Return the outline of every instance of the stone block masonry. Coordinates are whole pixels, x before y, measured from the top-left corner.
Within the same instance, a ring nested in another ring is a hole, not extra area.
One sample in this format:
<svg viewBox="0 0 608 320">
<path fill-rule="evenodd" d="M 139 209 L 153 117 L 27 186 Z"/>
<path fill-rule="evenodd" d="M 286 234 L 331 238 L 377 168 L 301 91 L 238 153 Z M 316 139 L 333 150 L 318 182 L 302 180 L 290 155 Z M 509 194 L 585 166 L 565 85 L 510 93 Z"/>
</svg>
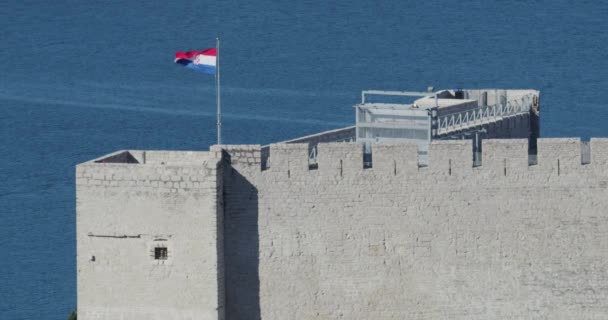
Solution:
<svg viewBox="0 0 608 320">
<path fill-rule="evenodd" d="M 80 319 L 224 319 L 223 229 L 222 168 L 219 161 L 209 153 L 186 153 L 156 152 L 148 153 L 148 163 L 144 164 L 134 159 L 143 160 L 143 152 L 125 151 L 104 159 L 129 159 L 129 163 L 101 163 L 93 161 L 78 165 L 76 170 L 77 218 L 77 265 L 78 315 Z M 184 164 L 187 159 L 193 164 Z"/>
<path fill-rule="evenodd" d="M 417 174 L 418 168 L 418 147 L 414 144 L 377 144 L 373 146 L 373 165 L 374 171 L 380 174 L 391 175 L 408 175 Z"/>
<path fill-rule="evenodd" d="M 471 141 L 441 141 L 432 143 L 429 152 L 429 166 L 418 168 L 414 145 L 373 145 L 373 168 L 363 169 L 361 146 L 353 144 L 319 144 L 317 170 L 305 170 L 306 145 L 270 148 L 270 168 L 261 171 L 259 164 L 238 160 L 238 148 L 225 149 L 232 162 L 233 176 L 225 175 L 225 192 L 230 195 L 225 208 L 227 242 L 238 243 L 238 252 L 226 251 L 243 265 L 257 265 L 257 275 L 251 276 L 248 269 L 231 268 L 226 278 L 228 319 L 247 319 L 240 310 L 257 310 L 261 319 L 602 319 L 608 314 L 608 216 L 605 209 L 608 205 L 607 139 L 591 139 L 591 164 L 582 165 L 580 159 L 580 141 L 576 139 L 538 139 L 538 165 L 528 165 L 528 142 L 521 140 L 484 140 L 482 166 L 472 167 Z M 245 225 L 258 235 L 254 245 L 242 238 L 239 228 L 230 230 L 235 225 Z M 253 202 L 251 193 L 240 194 L 237 181 L 245 180 L 256 189 L 257 199 Z M 243 278 L 255 280 L 254 293 L 238 283 Z M 255 257 L 248 248 L 259 253 Z"/>
<path fill-rule="evenodd" d="M 274 144 L 263 155 L 261 145 L 214 145 L 209 153 L 183 155 L 158 153 L 155 161 L 142 164 L 143 154 L 131 151 L 103 157 L 116 163 L 88 162 L 77 167 L 78 306 L 81 319 L 322 319 L 606 319 L 608 307 L 608 139 L 591 139 L 591 163 L 582 165 L 580 139 L 538 139 L 538 163 L 530 166 L 527 139 L 484 140 L 481 166 L 473 167 L 471 141 L 436 141 L 429 146 L 429 167 L 418 167 L 416 144 L 372 145 L 372 167 L 364 167 L 362 145 L 347 143 L 319 144 L 316 166 L 309 166 L 308 144 Z M 157 240 L 166 243 L 170 257 L 160 263 L 152 255 Z"/>
</svg>

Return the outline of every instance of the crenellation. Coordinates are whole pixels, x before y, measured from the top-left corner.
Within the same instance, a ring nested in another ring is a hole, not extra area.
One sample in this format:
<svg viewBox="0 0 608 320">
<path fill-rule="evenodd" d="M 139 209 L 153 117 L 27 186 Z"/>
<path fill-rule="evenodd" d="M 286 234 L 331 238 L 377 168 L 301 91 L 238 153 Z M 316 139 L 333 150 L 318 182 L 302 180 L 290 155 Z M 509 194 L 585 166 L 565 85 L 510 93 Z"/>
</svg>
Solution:
<svg viewBox="0 0 608 320">
<path fill-rule="evenodd" d="M 484 171 L 490 173 L 492 177 L 500 178 L 500 176 L 512 176 L 510 175 L 520 176 L 528 171 L 528 143 L 527 139 L 488 139 L 483 141 L 482 163 L 481 166 Z"/>
<path fill-rule="evenodd" d="M 473 165 L 472 154 L 472 142 L 469 140 L 438 140 L 430 142 L 428 154 L 429 160 L 429 164 L 428 166 L 430 174 L 453 176 L 461 177 L 471 175 Z"/>
<path fill-rule="evenodd" d="M 224 154 L 229 160 L 233 166 L 240 167 L 249 167 L 247 168 L 259 167 L 261 171 L 261 149 L 262 149 L 261 145 L 214 145 L 210 147 L 210 152 L 215 153 L 218 158 L 220 154 Z"/>
<path fill-rule="evenodd" d="M 332 177 L 336 177 L 340 178 L 346 176 L 353 176 L 359 174 L 363 169 L 363 145 L 356 143 L 320 143 L 317 147 L 317 160 L 319 171 L 322 176 Z"/>
<path fill-rule="evenodd" d="M 381 175 L 406 176 L 410 176 L 418 173 L 418 147 L 416 143 L 389 144 L 383 143 L 379 143 L 375 144 L 372 144 L 372 165 L 373 171 Z"/>
<path fill-rule="evenodd" d="M 590 138 L 591 160 L 591 165 L 599 170 L 605 171 L 604 170 L 608 169 L 608 138 Z"/>
<path fill-rule="evenodd" d="M 270 170 L 273 172 L 280 172 L 290 176 L 293 174 L 302 174 L 309 171 L 309 148 L 308 144 L 271 144 L 269 156 L 270 158 Z"/>
<path fill-rule="evenodd" d="M 538 165 L 541 171 L 552 173 L 550 174 L 561 175 L 577 172 L 581 167 L 581 143 L 580 138 L 540 138 L 537 140 L 538 152 Z"/>
</svg>

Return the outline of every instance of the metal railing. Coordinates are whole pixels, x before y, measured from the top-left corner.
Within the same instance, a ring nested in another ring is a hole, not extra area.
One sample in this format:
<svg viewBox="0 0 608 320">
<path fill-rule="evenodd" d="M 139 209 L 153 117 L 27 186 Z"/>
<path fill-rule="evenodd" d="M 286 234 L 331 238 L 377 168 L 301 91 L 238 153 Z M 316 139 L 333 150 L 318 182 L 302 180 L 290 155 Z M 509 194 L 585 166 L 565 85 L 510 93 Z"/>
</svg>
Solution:
<svg viewBox="0 0 608 320">
<path fill-rule="evenodd" d="M 530 109 L 533 105 L 533 94 L 528 94 L 519 99 L 508 101 L 504 105 L 498 104 L 479 107 L 475 109 L 444 115 L 439 115 L 437 118 L 438 123 L 437 134 L 439 135 L 462 130 L 498 121 L 508 117 L 529 113 Z"/>
<path fill-rule="evenodd" d="M 405 91 L 394 91 L 374 90 L 364 90 L 361 94 L 361 104 L 366 104 L 366 96 L 373 95 L 394 96 L 417 97 L 424 97 L 436 95 L 436 93 L 429 91 L 425 92 Z"/>
</svg>

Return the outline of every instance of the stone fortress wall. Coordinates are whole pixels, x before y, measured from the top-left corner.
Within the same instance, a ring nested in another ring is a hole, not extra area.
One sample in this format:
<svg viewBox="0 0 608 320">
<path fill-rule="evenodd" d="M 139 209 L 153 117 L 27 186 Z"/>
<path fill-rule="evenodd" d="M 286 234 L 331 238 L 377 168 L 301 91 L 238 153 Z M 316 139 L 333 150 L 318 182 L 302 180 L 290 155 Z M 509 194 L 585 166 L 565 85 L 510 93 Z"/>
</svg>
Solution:
<svg viewBox="0 0 608 320">
<path fill-rule="evenodd" d="M 77 269 L 78 319 L 163 319 L 222 319 L 224 311 L 223 245 L 222 168 L 219 161 L 207 152 L 120 151 L 105 157 L 78 165 L 76 170 L 77 250 Z M 166 260 L 155 260 L 155 248 L 167 248 Z"/>
<path fill-rule="evenodd" d="M 319 143 L 316 167 L 310 169 L 308 144 L 273 144 L 265 154 L 259 145 L 214 145 L 209 153 L 183 156 L 179 152 L 154 155 L 140 152 L 119 153 L 77 166 L 78 306 L 81 319 L 469 319 L 604 319 L 608 311 L 608 154 L 608 139 L 591 139 L 591 163 L 582 165 L 580 139 L 537 139 L 537 165 L 529 165 L 527 139 L 483 140 L 482 165 L 473 167 L 471 140 L 433 141 L 430 146 L 428 167 L 419 167 L 416 144 L 372 145 L 373 167 L 363 169 L 363 146 L 353 143 Z M 162 265 L 149 256 L 156 239 L 169 240 L 169 262 Z M 270 157 L 269 167 L 262 169 L 263 157 Z"/>
<path fill-rule="evenodd" d="M 502 140 L 483 140 L 483 165 L 472 167 L 471 141 L 435 141 L 430 145 L 428 167 L 418 167 L 415 145 L 373 145 L 373 168 L 363 169 L 361 145 L 347 143 L 319 144 L 317 170 L 309 170 L 307 144 L 278 144 L 270 146 L 270 168 L 261 171 L 259 146 L 213 146 L 212 151 L 223 150 L 226 159 L 225 182 L 226 300 L 227 319 L 604 319 L 608 313 L 608 150 L 608 139 L 591 139 L 591 163 L 581 165 L 581 144 L 579 139 L 538 139 L 538 165 L 529 165 L 527 139 Z"/>
</svg>

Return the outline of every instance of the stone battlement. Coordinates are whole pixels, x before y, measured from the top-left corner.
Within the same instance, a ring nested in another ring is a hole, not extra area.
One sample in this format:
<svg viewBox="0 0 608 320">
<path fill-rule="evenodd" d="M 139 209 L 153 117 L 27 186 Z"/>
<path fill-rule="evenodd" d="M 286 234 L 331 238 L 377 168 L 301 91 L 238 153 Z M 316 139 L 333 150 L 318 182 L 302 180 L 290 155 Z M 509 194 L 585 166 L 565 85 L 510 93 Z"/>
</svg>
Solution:
<svg viewBox="0 0 608 320">
<path fill-rule="evenodd" d="M 474 162 L 472 140 L 432 140 L 428 149 L 428 165 L 420 167 L 418 147 L 415 143 L 372 144 L 367 154 L 362 144 L 310 142 L 261 145 L 214 145 L 209 152 L 123 150 L 76 166 L 78 309 L 81 319 L 260 319 L 459 319 L 604 319 L 608 308 L 607 246 L 608 231 L 608 138 L 594 138 L 586 143 L 577 138 L 534 139 L 538 148 L 529 148 L 527 139 L 482 140 L 481 162 Z"/>
<path fill-rule="evenodd" d="M 214 153 L 223 150 L 230 159 L 231 164 L 239 166 L 249 166 L 268 173 L 284 172 L 289 175 L 307 172 L 317 172 L 344 176 L 357 175 L 368 171 L 384 175 L 403 175 L 428 174 L 460 176 L 475 172 L 495 171 L 506 176 L 532 170 L 560 175 L 589 169 L 589 167 L 605 167 L 608 163 L 608 138 L 592 138 L 588 146 L 578 138 L 539 138 L 537 142 L 537 155 L 529 155 L 528 139 L 488 139 L 483 141 L 481 162 L 474 167 L 471 140 L 439 140 L 431 142 L 428 153 L 429 165 L 420 168 L 416 143 L 384 144 L 372 144 L 371 168 L 364 168 L 364 149 L 361 143 L 319 143 L 317 149 L 316 166 L 309 165 L 310 156 L 308 144 L 271 144 L 267 153 L 263 154 L 261 145 L 217 145 L 210 148 Z M 265 161 L 269 164 L 264 168 L 260 165 Z M 587 163 L 583 159 L 588 157 L 592 160 Z"/>
</svg>

